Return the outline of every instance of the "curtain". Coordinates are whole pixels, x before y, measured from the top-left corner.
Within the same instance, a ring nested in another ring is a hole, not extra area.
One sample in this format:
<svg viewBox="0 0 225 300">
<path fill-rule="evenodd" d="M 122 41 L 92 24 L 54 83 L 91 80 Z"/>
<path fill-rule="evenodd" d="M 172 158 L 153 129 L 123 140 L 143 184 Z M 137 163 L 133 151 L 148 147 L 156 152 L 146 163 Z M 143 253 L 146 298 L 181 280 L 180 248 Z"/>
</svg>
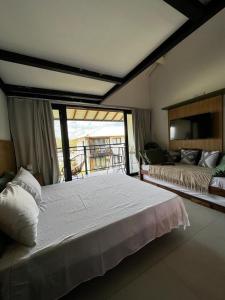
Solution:
<svg viewBox="0 0 225 300">
<path fill-rule="evenodd" d="M 139 160 L 139 151 L 143 150 L 145 144 L 151 141 L 151 112 L 150 110 L 138 109 L 134 109 L 133 112 L 133 129 L 135 142 L 136 154 L 137 159 Z"/>
<path fill-rule="evenodd" d="M 45 184 L 50 184 L 58 182 L 59 172 L 57 154 L 54 130 L 54 124 L 51 103 L 46 100 L 35 100 L 13 97 L 9 97 L 8 102 L 10 127 L 15 150 L 16 160 L 18 168 L 22 166 L 26 168 L 28 165 L 32 166 L 33 173 L 40 173 L 43 177 Z"/>
</svg>

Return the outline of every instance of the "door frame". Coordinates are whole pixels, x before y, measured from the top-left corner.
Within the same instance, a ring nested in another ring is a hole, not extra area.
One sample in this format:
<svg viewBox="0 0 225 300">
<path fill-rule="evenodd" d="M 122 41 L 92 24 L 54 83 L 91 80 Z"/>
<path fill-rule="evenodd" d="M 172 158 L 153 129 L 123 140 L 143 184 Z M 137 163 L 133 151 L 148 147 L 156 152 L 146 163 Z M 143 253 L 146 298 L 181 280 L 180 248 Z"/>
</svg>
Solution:
<svg viewBox="0 0 225 300">
<path fill-rule="evenodd" d="M 104 110 L 109 111 L 116 111 L 123 112 L 124 116 L 124 123 L 125 145 L 125 162 L 126 174 L 130 176 L 134 176 L 138 174 L 139 173 L 130 173 L 129 149 L 128 131 L 127 116 L 128 114 L 132 114 L 132 110 L 125 109 L 109 108 L 102 107 L 96 106 L 91 106 L 91 107 L 79 105 L 61 104 L 55 104 L 53 103 L 51 108 L 59 111 L 59 118 L 61 131 L 62 145 L 63 156 L 64 168 L 64 173 L 65 181 L 71 181 L 72 179 L 72 175 L 70 161 L 69 141 L 68 134 L 67 116 L 66 109 L 69 108 L 75 108 L 79 109 L 79 108 Z"/>
</svg>

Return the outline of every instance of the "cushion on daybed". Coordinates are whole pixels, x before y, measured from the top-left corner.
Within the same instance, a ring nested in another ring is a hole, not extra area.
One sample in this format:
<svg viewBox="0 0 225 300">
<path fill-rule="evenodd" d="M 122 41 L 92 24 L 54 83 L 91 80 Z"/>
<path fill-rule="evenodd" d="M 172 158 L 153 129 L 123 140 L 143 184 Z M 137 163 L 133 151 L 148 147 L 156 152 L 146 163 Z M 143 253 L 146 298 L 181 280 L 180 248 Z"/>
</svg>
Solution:
<svg viewBox="0 0 225 300">
<path fill-rule="evenodd" d="M 215 177 L 225 177 L 225 155 L 224 155 L 219 164 L 215 169 L 213 175 Z"/>
<path fill-rule="evenodd" d="M 148 150 L 144 150 L 142 154 L 142 157 L 144 157 L 144 161 L 148 164 L 151 165 L 160 164 L 164 162 L 165 162 L 165 152 L 161 149 L 150 149 Z"/>
<path fill-rule="evenodd" d="M 181 161 L 180 161 L 182 164 L 195 165 L 197 164 L 197 162 L 199 154 L 199 150 L 185 149 L 181 149 Z"/>
<path fill-rule="evenodd" d="M 180 162 L 181 158 L 181 153 L 178 149 L 178 151 L 173 150 L 169 150 L 168 152 L 167 150 L 167 161 L 170 162 Z"/>
<path fill-rule="evenodd" d="M 205 151 L 203 150 L 202 152 L 200 161 L 199 161 L 198 165 L 202 167 L 215 168 L 219 157 L 220 152 L 218 151 Z"/>
</svg>

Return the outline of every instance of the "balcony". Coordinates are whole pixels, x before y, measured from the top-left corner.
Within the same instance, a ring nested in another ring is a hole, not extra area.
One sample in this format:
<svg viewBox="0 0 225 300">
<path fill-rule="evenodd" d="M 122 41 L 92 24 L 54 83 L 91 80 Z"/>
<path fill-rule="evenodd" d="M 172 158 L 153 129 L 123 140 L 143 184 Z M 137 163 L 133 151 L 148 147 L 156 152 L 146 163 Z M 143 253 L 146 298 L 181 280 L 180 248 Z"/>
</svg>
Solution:
<svg viewBox="0 0 225 300">
<path fill-rule="evenodd" d="M 125 147 L 125 143 L 119 143 L 115 144 L 107 144 L 95 145 L 81 146 L 69 147 L 70 153 L 70 160 L 72 176 L 72 179 L 79 179 L 83 178 L 87 176 L 92 176 L 113 173 L 126 173 L 126 164 Z M 61 181 L 65 180 L 64 179 L 64 174 L 63 153 L 62 148 L 57 148 L 58 157 Z M 130 154 L 132 158 L 132 153 L 130 153 Z M 136 155 L 133 153 L 134 157 Z M 136 163 L 136 157 L 135 160 Z"/>
</svg>

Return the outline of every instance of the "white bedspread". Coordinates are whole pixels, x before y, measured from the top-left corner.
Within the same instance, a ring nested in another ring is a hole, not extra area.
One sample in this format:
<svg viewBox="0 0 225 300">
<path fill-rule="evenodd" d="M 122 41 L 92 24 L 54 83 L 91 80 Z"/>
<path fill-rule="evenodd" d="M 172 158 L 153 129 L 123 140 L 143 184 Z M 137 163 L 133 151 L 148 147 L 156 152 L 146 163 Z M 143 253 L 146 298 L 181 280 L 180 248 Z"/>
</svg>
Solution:
<svg viewBox="0 0 225 300">
<path fill-rule="evenodd" d="M 181 225 L 185 227 L 189 224 L 188 217 L 182 199 L 175 194 L 124 175 L 107 175 L 93 177 L 82 180 L 43 187 L 42 192 L 46 206 L 45 210 L 40 213 L 38 229 L 38 239 L 36 247 L 28 248 L 17 244 L 11 246 L 0 260 L 0 267 L 1 299 L 13 300 L 22 299 L 42 300 L 57 299 L 65 294 L 79 284 L 94 277 L 102 275 L 119 263 L 122 259 L 138 250 L 149 242 Z"/>
</svg>

